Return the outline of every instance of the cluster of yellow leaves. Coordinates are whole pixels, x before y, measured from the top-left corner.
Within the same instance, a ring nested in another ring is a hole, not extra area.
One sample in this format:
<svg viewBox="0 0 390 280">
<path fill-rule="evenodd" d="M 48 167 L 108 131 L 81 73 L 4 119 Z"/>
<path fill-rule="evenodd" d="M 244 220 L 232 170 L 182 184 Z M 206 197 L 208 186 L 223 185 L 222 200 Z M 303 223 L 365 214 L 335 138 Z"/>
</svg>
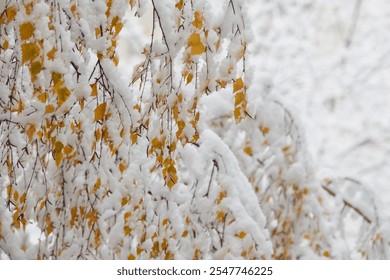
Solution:
<svg viewBox="0 0 390 280">
<path fill-rule="evenodd" d="M 167 158 L 164 160 L 162 173 L 166 184 L 171 190 L 175 184 L 176 184 L 178 180 L 177 171 L 176 169 L 174 160 L 170 158 Z"/>
</svg>

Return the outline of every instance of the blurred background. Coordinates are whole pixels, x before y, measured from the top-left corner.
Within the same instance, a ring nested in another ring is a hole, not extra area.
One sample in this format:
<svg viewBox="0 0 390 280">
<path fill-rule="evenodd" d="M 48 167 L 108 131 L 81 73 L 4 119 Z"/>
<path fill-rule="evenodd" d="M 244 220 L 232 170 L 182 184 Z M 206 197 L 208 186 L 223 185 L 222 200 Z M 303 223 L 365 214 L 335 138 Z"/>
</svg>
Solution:
<svg viewBox="0 0 390 280">
<path fill-rule="evenodd" d="M 254 68 L 254 85 L 260 94 L 277 94 L 296 111 L 306 137 L 308 149 L 321 179 L 329 175 L 344 178 L 351 178 L 377 195 L 381 214 L 385 217 L 390 217 L 390 125 L 390 2 L 386 0 L 247 0 L 251 31 L 248 35 L 252 40 L 249 46 L 250 54 L 249 61 Z M 137 19 L 129 15 L 122 36 L 119 52 L 122 71 L 130 81 L 132 66 L 140 59 L 138 55 L 148 40 L 151 28 L 151 14 L 148 10 L 144 19 Z"/>
</svg>

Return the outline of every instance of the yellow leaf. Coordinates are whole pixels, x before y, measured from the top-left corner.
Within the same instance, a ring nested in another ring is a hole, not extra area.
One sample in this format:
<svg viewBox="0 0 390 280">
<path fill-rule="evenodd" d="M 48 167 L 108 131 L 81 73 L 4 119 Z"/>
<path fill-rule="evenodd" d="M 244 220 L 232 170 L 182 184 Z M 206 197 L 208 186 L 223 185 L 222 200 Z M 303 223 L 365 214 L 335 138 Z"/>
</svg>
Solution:
<svg viewBox="0 0 390 280">
<path fill-rule="evenodd" d="M 88 193 L 93 194 L 95 194 L 98 189 L 100 188 L 101 184 L 101 180 L 99 177 L 94 185 L 93 189 Z"/>
<path fill-rule="evenodd" d="M 122 174 L 125 170 L 127 166 L 126 167 L 126 162 L 125 164 L 122 160 L 119 165 L 119 169 Z"/>
<path fill-rule="evenodd" d="M 36 128 L 34 124 L 31 124 L 27 130 L 27 134 L 29 138 L 30 142 L 31 141 L 36 130 Z"/>
<path fill-rule="evenodd" d="M 236 92 L 243 88 L 244 84 L 242 78 L 239 78 L 234 82 L 233 87 L 233 91 Z"/>
<path fill-rule="evenodd" d="M 15 190 L 13 195 L 13 199 L 16 203 L 18 201 L 19 195 L 17 191 Z"/>
<path fill-rule="evenodd" d="M 244 92 L 238 92 L 237 94 L 236 92 L 235 99 L 235 106 L 237 106 L 242 103 L 245 99 L 245 95 Z"/>
<path fill-rule="evenodd" d="M 73 15 L 74 15 L 77 9 L 76 5 L 74 3 L 71 7 L 71 11 Z"/>
<path fill-rule="evenodd" d="M 66 156 L 70 156 L 68 155 L 73 151 L 73 147 L 69 145 L 66 145 L 64 148 L 64 152 Z"/>
<path fill-rule="evenodd" d="M 241 111 L 240 107 L 236 107 L 234 110 L 234 117 L 236 121 L 240 121 L 241 119 Z"/>
<path fill-rule="evenodd" d="M 45 114 L 53 113 L 55 110 L 54 106 L 52 105 L 47 105 L 45 108 Z"/>
<path fill-rule="evenodd" d="M 137 258 L 132 254 L 131 254 L 128 256 L 128 260 L 134 260 Z"/>
<path fill-rule="evenodd" d="M 203 26 L 203 18 L 202 14 L 198 11 L 197 10 L 194 14 L 195 19 L 194 20 L 192 23 L 193 26 L 199 29 L 201 29 Z"/>
<path fill-rule="evenodd" d="M 324 251 L 323 254 L 324 257 L 329 258 L 330 256 L 330 255 L 329 251 Z"/>
<path fill-rule="evenodd" d="M 242 239 L 248 234 L 242 231 L 237 234 L 235 236 L 241 239 Z"/>
<path fill-rule="evenodd" d="M 220 192 L 216 202 L 216 203 L 218 206 L 225 197 L 226 197 L 227 193 L 226 191 L 222 191 L 224 192 Z"/>
<path fill-rule="evenodd" d="M 181 0 L 177 2 L 175 6 L 177 9 L 181 11 L 183 7 L 184 1 L 185 0 Z"/>
<path fill-rule="evenodd" d="M 122 207 L 128 203 L 129 201 L 128 197 L 123 197 L 121 200 L 121 205 Z"/>
<path fill-rule="evenodd" d="M 25 5 L 26 13 L 28 15 L 30 15 L 32 11 L 34 2 L 30 2 L 30 3 Z"/>
<path fill-rule="evenodd" d="M 38 57 L 40 53 L 40 49 L 38 45 L 39 44 L 34 43 L 30 42 L 32 43 L 26 43 L 22 44 L 21 49 L 22 47 L 22 62 L 23 64 L 27 62 L 27 61 L 31 61 Z"/>
<path fill-rule="evenodd" d="M 47 54 L 48 59 L 50 60 L 54 60 L 55 56 L 55 54 L 57 50 L 54 46 Z"/>
<path fill-rule="evenodd" d="M 99 104 L 94 111 L 94 121 L 100 121 L 104 119 L 106 107 L 106 102 Z"/>
<path fill-rule="evenodd" d="M 57 141 L 56 142 L 54 146 L 54 151 L 57 153 L 61 152 L 64 146 L 62 143 L 63 142 Z"/>
<path fill-rule="evenodd" d="M 97 83 L 94 83 L 91 87 L 92 91 L 91 92 L 91 97 L 96 97 L 98 94 L 97 87 Z"/>
<path fill-rule="evenodd" d="M 69 89 L 65 87 L 61 87 L 57 92 L 58 98 L 57 100 L 58 106 L 61 106 L 69 97 L 71 93 Z"/>
<path fill-rule="evenodd" d="M 262 126 L 261 129 L 262 133 L 265 134 L 269 133 L 270 129 L 270 128 L 266 126 Z M 287 152 L 290 147 L 289 146 L 287 150 L 286 147 L 282 149 L 284 150 L 282 151 Z"/>
<path fill-rule="evenodd" d="M 30 72 L 32 76 L 35 76 L 41 72 L 43 68 L 41 63 L 38 61 L 34 62 L 33 62 L 30 67 Z"/>
<path fill-rule="evenodd" d="M 56 72 L 52 72 L 52 74 L 51 75 L 54 87 L 59 89 L 60 87 L 63 83 L 63 75 L 60 73 Z"/>
<path fill-rule="evenodd" d="M 158 150 L 161 150 L 162 148 L 162 144 L 156 136 L 152 141 L 152 147 Z"/>
<path fill-rule="evenodd" d="M 22 203 L 25 203 L 27 194 L 25 193 L 24 192 L 20 198 L 20 202 Z"/>
<path fill-rule="evenodd" d="M 123 231 L 124 229 L 125 236 L 129 236 L 130 235 L 132 230 L 131 229 L 129 226 L 124 226 Z"/>
<path fill-rule="evenodd" d="M 49 234 L 53 232 L 53 227 L 51 221 L 50 215 L 47 215 L 45 219 L 46 225 L 46 229 L 47 235 L 51 235 Z"/>
<path fill-rule="evenodd" d="M 17 11 L 16 7 L 15 6 L 11 6 L 6 9 L 7 19 L 7 23 L 9 23 L 15 18 Z"/>
<path fill-rule="evenodd" d="M 123 27 L 123 23 L 119 22 L 115 24 L 116 35 L 118 35 L 122 29 Z"/>
<path fill-rule="evenodd" d="M 30 38 L 33 34 L 35 29 L 33 23 L 29 22 L 25 22 L 20 25 L 20 35 L 22 40 L 26 40 Z"/>
<path fill-rule="evenodd" d="M 138 136 L 134 131 L 131 135 L 131 139 L 132 143 L 133 144 L 137 143 Z"/>
<path fill-rule="evenodd" d="M 191 47 L 191 55 L 197 55 L 201 54 L 205 52 L 205 48 L 202 42 L 201 41 L 200 34 L 198 33 L 192 33 L 188 40 L 188 46 Z"/>
<path fill-rule="evenodd" d="M 124 219 L 125 223 L 131 216 L 131 213 L 130 212 L 126 212 L 124 215 Z M 127 204 L 128 200 L 125 204 L 121 205 L 124 206 L 126 204 Z"/>
<path fill-rule="evenodd" d="M 251 147 L 250 146 L 246 146 L 245 148 L 244 146 L 244 151 L 247 155 L 252 156 L 253 156 L 253 151 Z"/>
<path fill-rule="evenodd" d="M 7 50 L 9 46 L 9 44 L 8 40 L 4 40 L 2 48 L 5 50 Z"/>
<path fill-rule="evenodd" d="M 55 156 L 55 161 L 58 168 L 61 163 L 63 158 L 63 156 L 62 152 L 58 152 L 60 153 L 56 153 Z"/>
<path fill-rule="evenodd" d="M 221 211 L 218 211 L 217 214 L 217 220 L 224 221 L 225 220 L 225 216 L 226 216 L 225 212 Z"/>
<path fill-rule="evenodd" d="M 45 103 L 47 100 L 47 94 L 44 92 L 38 95 L 38 100 L 42 102 L 43 103 Z"/>
</svg>

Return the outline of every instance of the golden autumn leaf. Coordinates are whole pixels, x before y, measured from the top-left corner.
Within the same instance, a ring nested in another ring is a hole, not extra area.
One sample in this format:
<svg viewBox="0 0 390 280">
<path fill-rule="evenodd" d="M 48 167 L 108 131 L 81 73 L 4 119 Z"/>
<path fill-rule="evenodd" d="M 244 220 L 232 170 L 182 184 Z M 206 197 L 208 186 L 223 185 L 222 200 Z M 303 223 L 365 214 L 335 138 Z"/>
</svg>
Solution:
<svg viewBox="0 0 390 280">
<path fill-rule="evenodd" d="M 176 3 L 175 7 L 179 10 L 181 11 L 183 7 L 184 3 L 184 0 L 180 0 Z"/>
<path fill-rule="evenodd" d="M 234 110 L 234 117 L 237 123 L 238 122 L 242 119 L 241 111 L 241 108 L 240 107 L 236 107 Z"/>
<path fill-rule="evenodd" d="M 123 27 L 123 23 L 119 22 L 115 24 L 115 28 L 116 34 L 117 36 L 121 31 Z"/>
<path fill-rule="evenodd" d="M 39 98 L 37 99 L 43 103 L 45 103 L 47 100 L 47 93 L 43 92 L 44 93 L 39 94 L 37 98 Z"/>
<path fill-rule="evenodd" d="M 128 260 L 134 260 L 137 258 L 132 254 L 131 254 L 128 256 Z"/>
<path fill-rule="evenodd" d="M 57 153 L 55 154 L 55 158 L 56 166 L 59 167 L 62 161 L 63 157 L 63 156 L 62 152 Z"/>
<path fill-rule="evenodd" d="M 54 46 L 47 54 L 48 59 L 50 60 L 54 60 L 55 56 L 55 54 L 57 50 Z"/>
<path fill-rule="evenodd" d="M 43 68 L 41 62 L 37 61 L 33 62 L 30 66 L 30 72 L 32 76 L 35 76 L 41 72 Z"/>
<path fill-rule="evenodd" d="M 9 7 L 6 10 L 7 19 L 7 23 L 9 23 L 16 17 L 17 11 L 17 9 L 14 5 Z"/>
<path fill-rule="evenodd" d="M 75 4 L 74 3 L 71 7 L 71 11 L 73 15 L 75 15 L 77 8 Z"/>
<path fill-rule="evenodd" d="M 97 84 L 98 83 L 94 83 L 91 87 L 91 97 L 96 97 L 98 95 Z"/>
<path fill-rule="evenodd" d="M 191 47 L 191 55 L 198 55 L 204 53 L 206 49 L 205 48 L 205 47 L 201 41 L 201 38 L 199 33 L 192 33 L 188 40 L 188 47 Z"/>
<path fill-rule="evenodd" d="M 7 50 L 9 46 L 9 44 L 8 40 L 4 40 L 2 47 L 4 50 Z"/>
<path fill-rule="evenodd" d="M 244 103 L 245 97 L 245 96 L 244 92 L 238 92 L 237 94 L 236 92 L 235 99 L 235 106 L 237 106 L 241 104 L 243 101 Z"/>
<path fill-rule="evenodd" d="M 198 11 L 197 10 L 194 14 L 195 19 L 194 20 L 192 23 L 193 26 L 199 29 L 201 29 L 203 26 L 203 15 Z"/>
<path fill-rule="evenodd" d="M 68 145 L 67 144 L 64 148 L 64 152 L 66 156 L 70 156 L 69 155 L 74 149 L 72 146 Z"/>
<path fill-rule="evenodd" d="M 242 78 L 239 78 L 234 82 L 233 87 L 233 91 L 236 92 L 243 88 L 244 86 L 244 84 Z"/>
<path fill-rule="evenodd" d="M 125 234 L 125 236 L 129 236 L 131 233 L 132 229 L 128 226 L 124 226 L 123 230 Z"/>
<path fill-rule="evenodd" d="M 98 178 L 94 185 L 94 186 L 90 192 L 88 193 L 92 194 L 95 194 L 100 187 L 102 183 L 101 182 L 101 178 Z"/>
<path fill-rule="evenodd" d="M 27 62 L 27 61 L 31 61 L 38 57 L 40 53 L 40 49 L 38 44 L 37 43 L 29 42 L 31 43 L 26 43 L 22 44 L 21 49 L 22 47 L 22 62 L 23 64 Z"/>
<path fill-rule="evenodd" d="M 22 40 L 26 40 L 33 36 L 33 35 L 35 28 L 33 24 L 34 23 L 29 22 L 25 22 L 21 24 L 19 29 L 21 38 Z"/>
<path fill-rule="evenodd" d="M 239 233 L 235 235 L 237 237 L 241 239 L 242 239 L 248 234 L 242 231 L 239 232 Z"/>
<path fill-rule="evenodd" d="M 27 130 L 27 135 L 30 141 L 31 141 L 36 130 L 36 128 L 34 124 L 31 124 Z"/>
<path fill-rule="evenodd" d="M 250 155 L 248 156 L 253 156 L 253 151 L 251 147 L 249 146 L 245 146 L 247 147 L 243 147 L 245 148 L 243 149 L 245 154 Z"/>
<path fill-rule="evenodd" d="M 69 97 L 71 93 L 69 89 L 66 87 L 62 87 L 58 89 L 57 94 L 58 98 L 57 100 L 58 106 L 61 106 Z"/>
<path fill-rule="evenodd" d="M 34 2 L 31 2 L 25 5 L 26 14 L 29 15 L 32 13 L 33 6 Z"/>
<path fill-rule="evenodd" d="M 20 196 L 20 201 L 21 203 L 25 203 L 27 195 L 27 193 L 23 193 L 21 197 Z"/>
<path fill-rule="evenodd" d="M 131 140 L 132 144 L 136 144 L 137 142 L 138 137 L 137 133 L 133 132 L 131 135 Z"/>
<path fill-rule="evenodd" d="M 119 165 L 119 169 L 122 174 L 125 170 L 126 170 L 127 166 L 125 162 L 121 161 Z"/>
<path fill-rule="evenodd" d="M 104 119 L 106 107 L 106 102 L 100 104 L 95 108 L 94 113 L 94 121 L 100 121 Z"/>
<path fill-rule="evenodd" d="M 57 153 L 61 152 L 64 146 L 62 142 L 58 141 L 56 141 L 54 146 L 54 150 L 56 154 Z"/>
<path fill-rule="evenodd" d="M 54 106 L 52 105 L 47 105 L 45 108 L 45 114 L 53 113 L 55 110 Z"/>
</svg>

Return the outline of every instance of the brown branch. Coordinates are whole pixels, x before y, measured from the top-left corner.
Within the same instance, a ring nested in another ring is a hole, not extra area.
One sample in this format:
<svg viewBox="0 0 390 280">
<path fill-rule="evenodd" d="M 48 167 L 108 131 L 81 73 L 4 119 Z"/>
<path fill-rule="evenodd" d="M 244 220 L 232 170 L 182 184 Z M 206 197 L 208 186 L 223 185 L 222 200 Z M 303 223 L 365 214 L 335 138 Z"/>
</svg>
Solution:
<svg viewBox="0 0 390 280">
<path fill-rule="evenodd" d="M 371 219 L 367 217 L 367 215 L 363 213 L 363 211 L 359 209 L 359 208 L 355 206 L 350 202 L 344 198 L 342 199 L 345 206 L 347 206 L 352 209 L 359 215 L 368 223 L 370 224 L 372 223 Z M 325 184 L 327 185 L 322 185 L 322 188 L 330 194 L 331 196 L 336 197 L 336 192 L 335 192 L 329 188 L 328 187 L 329 184 Z"/>
</svg>

